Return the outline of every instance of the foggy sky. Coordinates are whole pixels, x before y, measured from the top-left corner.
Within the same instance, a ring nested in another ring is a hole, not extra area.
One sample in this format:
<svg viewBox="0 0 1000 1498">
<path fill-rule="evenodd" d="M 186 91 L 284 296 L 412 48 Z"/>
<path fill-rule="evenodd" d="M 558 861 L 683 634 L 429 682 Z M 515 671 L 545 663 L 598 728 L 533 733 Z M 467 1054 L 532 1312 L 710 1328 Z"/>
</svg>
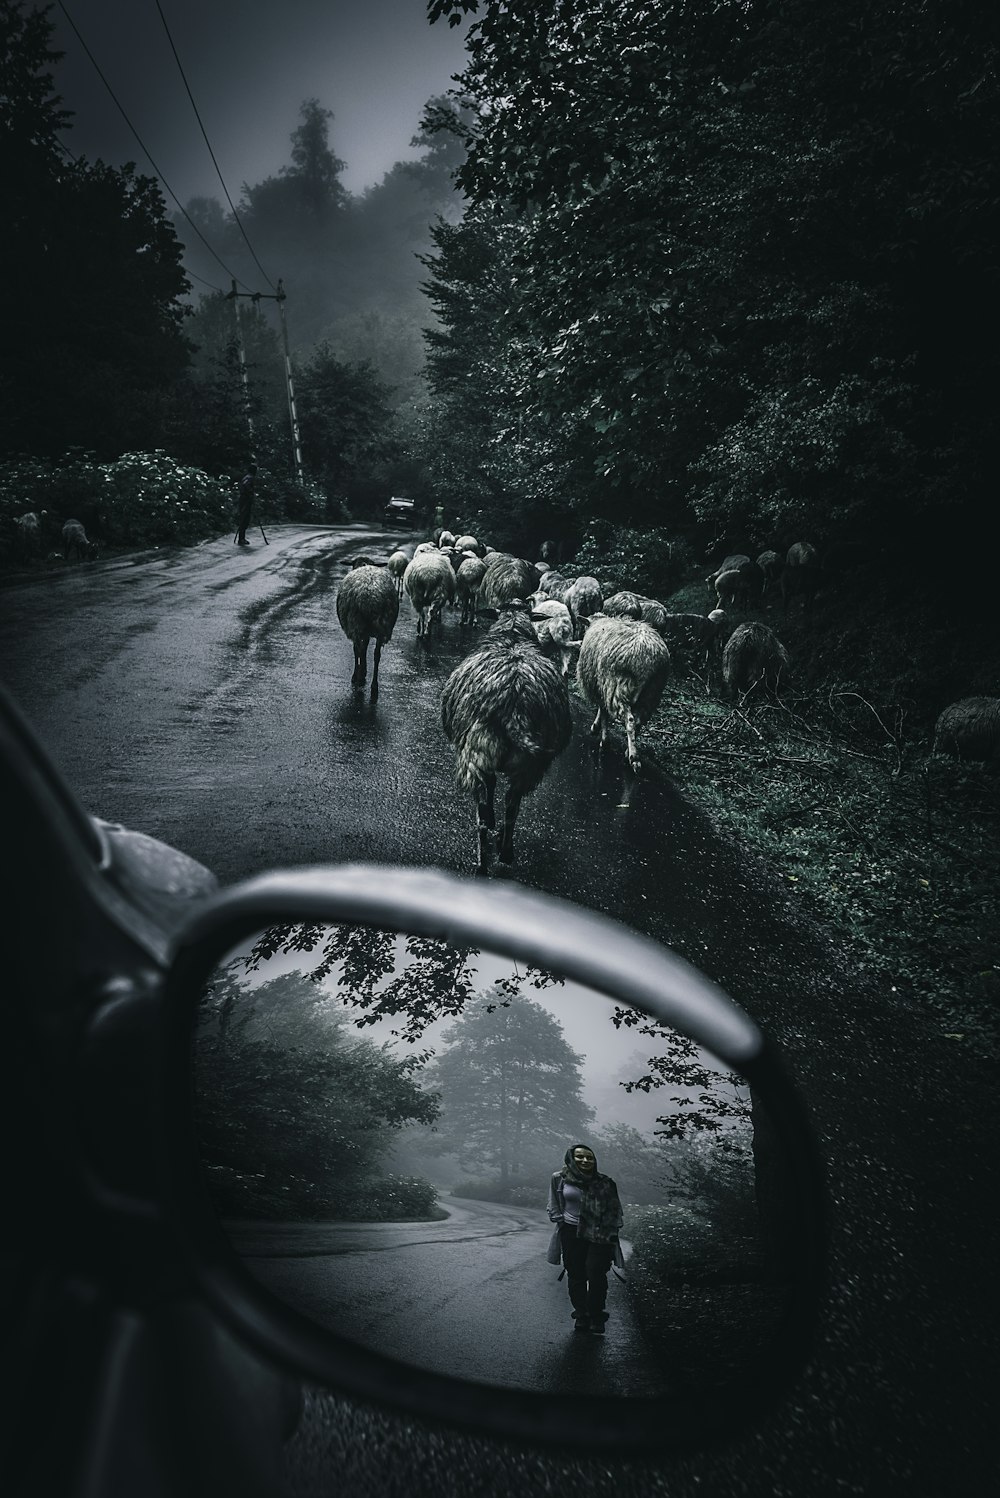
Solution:
<svg viewBox="0 0 1000 1498">
<path fill-rule="evenodd" d="M 408 147 L 428 97 L 446 92 L 451 75 L 463 67 L 465 26 L 428 25 L 424 0 L 159 0 L 225 183 L 237 204 L 243 182 L 257 183 L 289 162 L 290 134 L 298 126 L 301 101 L 313 96 L 334 113 L 330 138 L 335 154 L 347 163 L 341 181 L 353 194 L 378 181 L 395 161 L 420 157 Z M 66 9 L 170 187 L 184 205 L 195 195 L 225 199 L 154 0 L 66 0 Z M 49 14 L 55 28 L 53 45 L 66 54 L 54 69 L 55 89 L 75 116 L 64 140 L 72 153 L 118 166 L 132 159 L 141 173 L 153 171 L 57 3 Z M 177 206 L 165 192 L 169 212 Z"/>
</svg>

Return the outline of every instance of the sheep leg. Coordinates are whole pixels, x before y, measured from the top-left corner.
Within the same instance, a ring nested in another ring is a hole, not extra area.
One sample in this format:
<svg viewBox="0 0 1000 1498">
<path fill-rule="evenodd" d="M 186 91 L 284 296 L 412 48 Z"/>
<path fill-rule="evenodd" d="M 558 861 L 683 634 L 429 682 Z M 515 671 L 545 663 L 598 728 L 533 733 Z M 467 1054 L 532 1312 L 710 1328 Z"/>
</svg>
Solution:
<svg viewBox="0 0 1000 1498">
<path fill-rule="evenodd" d="M 513 861 L 513 839 L 514 829 L 523 793 L 510 784 L 505 799 L 504 820 L 498 853 L 501 862 L 508 864 Z"/>
<path fill-rule="evenodd" d="M 478 844 L 478 873 L 482 875 L 486 874 L 488 865 L 489 836 L 495 825 L 494 800 L 495 776 L 487 775 L 479 782 L 476 793 Z"/>
<path fill-rule="evenodd" d="M 606 743 L 607 733 L 607 718 L 603 706 L 598 708 L 597 714 L 591 727 L 591 736 L 600 733 L 598 749 L 603 752 Z"/>
<path fill-rule="evenodd" d="M 638 727 L 633 709 L 630 705 L 625 711 L 625 723 L 627 743 L 627 759 L 632 770 L 637 773 L 642 767 L 638 755 L 636 740 Z"/>
<path fill-rule="evenodd" d="M 367 673 L 367 641 L 354 643 L 355 666 L 352 678 L 352 685 L 359 690 L 363 687 Z"/>
<path fill-rule="evenodd" d="M 374 699 L 378 697 L 379 690 L 378 681 L 378 673 L 382 647 L 381 641 L 376 639 L 374 648 L 373 671 L 370 693 L 371 698 Z"/>
</svg>

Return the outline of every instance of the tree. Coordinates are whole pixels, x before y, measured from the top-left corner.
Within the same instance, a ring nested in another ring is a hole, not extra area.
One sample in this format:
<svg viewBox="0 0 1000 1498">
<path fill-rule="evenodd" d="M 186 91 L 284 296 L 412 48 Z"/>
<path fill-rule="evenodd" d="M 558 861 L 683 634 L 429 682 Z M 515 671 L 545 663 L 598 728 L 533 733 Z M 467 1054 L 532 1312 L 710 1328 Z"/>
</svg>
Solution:
<svg viewBox="0 0 1000 1498">
<path fill-rule="evenodd" d="M 330 501 L 342 498 L 376 503 L 381 497 L 374 473 L 392 454 L 392 415 L 388 402 L 389 391 L 368 364 L 349 366 L 338 360 L 327 342 L 320 343 L 309 360 L 296 368 L 296 385 L 302 440 L 312 475 L 324 488 Z"/>
<path fill-rule="evenodd" d="M 288 1208 L 333 1214 L 377 1172 L 398 1130 L 408 1122 L 431 1123 L 437 1113 L 436 1099 L 413 1078 L 422 1060 L 416 1055 L 399 1059 L 385 1048 L 350 1034 L 349 1022 L 300 972 L 287 972 L 250 989 L 245 982 L 242 962 L 221 971 L 206 997 L 197 1044 L 195 1067 L 200 1144 L 208 1168 L 261 1178 L 270 1191 L 285 1193 Z"/>
<path fill-rule="evenodd" d="M 833 537 L 863 523 L 869 542 L 918 528 L 940 544 L 940 524 L 985 501 L 990 460 L 988 393 L 996 384 L 996 343 L 977 328 L 977 310 L 996 302 L 998 269 L 988 226 L 998 199 L 997 37 L 991 14 L 972 1 L 908 0 L 874 17 L 866 0 L 834 0 L 826 6 L 733 0 L 692 7 L 684 1 L 596 0 L 582 8 L 559 0 L 514 0 L 503 7 L 445 0 L 430 7 L 433 17 L 478 12 L 455 97 L 475 99 L 478 111 L 457 180 L 472 203 L 467 221 L 438 253 L 437 279 L 446 284 L 471 237 L 493 221 L 518 225 L 507 266 L 519 298 L 482 344 L 503 388 L 521 367 L 525 423 L 549 432 L 589 511 L 638 525 L 722 524 L 744 534 Z M 486 336 L 491 288 L 487 271 L 469 301 Z M 493 431 L 488 407 L 481 427 L 485 447 Z M 475 334 L 468 318 L 460 334 L 470 348 Z M 448 339 L 457 327 L 442 310 Z"/>
<path fill-rule="evenodd" d="M 4 86 L 0 94 L 0 167 L 3 171 L 6 209 L 0 272 L 9 291 L 5 339 L 8 355 L 0 382 L 0 442 L 8 449 L 55 453 L 75 444 L 104 456 L 117 456 L 124 448 L 156 445 L 164 397 L 186 368 L 191 351 L 183 335 L 183 310 L 179 299 L 188 286 L 181 265 L 181 249 L 167 217 L 158 184 L 128 165 L 120 170 L 67 159 L 56 136 L 68 119 L 52 92 L 51 24 L 45 12 L 27 12 L 19 0 L 1 0 L 0 35 L 4 58 Z"/>
<path fill-rule="evenodd" d="M 580 1067 L 583 1058 L 571 1049 L 564 1038 L 562 1027 L 542 1005 L 523 995 L 510 999 L 503 985 L 496 985 L 467 1005 L 463 1016 L 444 1031 L 445 1048 L 427 1068 L 427 1079 L 442 1099 L 438 1131 L 440 1147 L 454 1152 L 466 1167 L 489 1167 L 497 1172 L 501 1186 L 517 1183 L 527 1164 L 554 1157 L 559 1163 L 567 1145 L 584 1132 L 593 1112 L 583 1101 Z"/>
</svg>

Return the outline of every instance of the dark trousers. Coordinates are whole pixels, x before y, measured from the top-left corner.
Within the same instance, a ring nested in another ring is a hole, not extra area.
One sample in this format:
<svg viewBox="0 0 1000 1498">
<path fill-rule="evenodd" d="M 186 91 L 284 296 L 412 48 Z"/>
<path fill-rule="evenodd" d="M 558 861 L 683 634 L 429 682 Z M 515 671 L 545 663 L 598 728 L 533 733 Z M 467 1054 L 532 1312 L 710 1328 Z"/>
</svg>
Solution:
<svg viewBox="0 0 1000 1498">
<path fill-rule="evenodd" d="M 238 538 L 241 542 L 245 537 L 246 529 L 250 521 L 253 499 L 253 495 L 240 497 L 238 517 Z"/>
<path fill-rule="evenodd" d="M 613 1258 L 613 1245 L 609 1243 L 595 1243 L 579 1237 L 576 1227 L 563 1223 L 559 1229 L 563 1261 L 566 1268 L 569 1296 L 576 1312 L 595 1317 L 603 1311 L 607 1295 L 609 1273 Z"/>
</svg>

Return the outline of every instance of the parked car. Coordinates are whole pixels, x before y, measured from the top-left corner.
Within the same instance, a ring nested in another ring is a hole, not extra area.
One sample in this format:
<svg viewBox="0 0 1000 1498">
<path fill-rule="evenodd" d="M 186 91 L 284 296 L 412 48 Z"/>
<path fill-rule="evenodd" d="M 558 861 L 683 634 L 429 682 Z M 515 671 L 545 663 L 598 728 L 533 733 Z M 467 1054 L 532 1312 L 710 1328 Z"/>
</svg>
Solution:
<svg viewBox="0 0 1000 1498">
<path fill-rule="evenodd" d="M 384 509 L 384 519 L 387 525 L 412 528 L 416 522 L 416 509 L 415 502 L 407 498 L 393 496 L 387 503 Z"/>
</svg>

